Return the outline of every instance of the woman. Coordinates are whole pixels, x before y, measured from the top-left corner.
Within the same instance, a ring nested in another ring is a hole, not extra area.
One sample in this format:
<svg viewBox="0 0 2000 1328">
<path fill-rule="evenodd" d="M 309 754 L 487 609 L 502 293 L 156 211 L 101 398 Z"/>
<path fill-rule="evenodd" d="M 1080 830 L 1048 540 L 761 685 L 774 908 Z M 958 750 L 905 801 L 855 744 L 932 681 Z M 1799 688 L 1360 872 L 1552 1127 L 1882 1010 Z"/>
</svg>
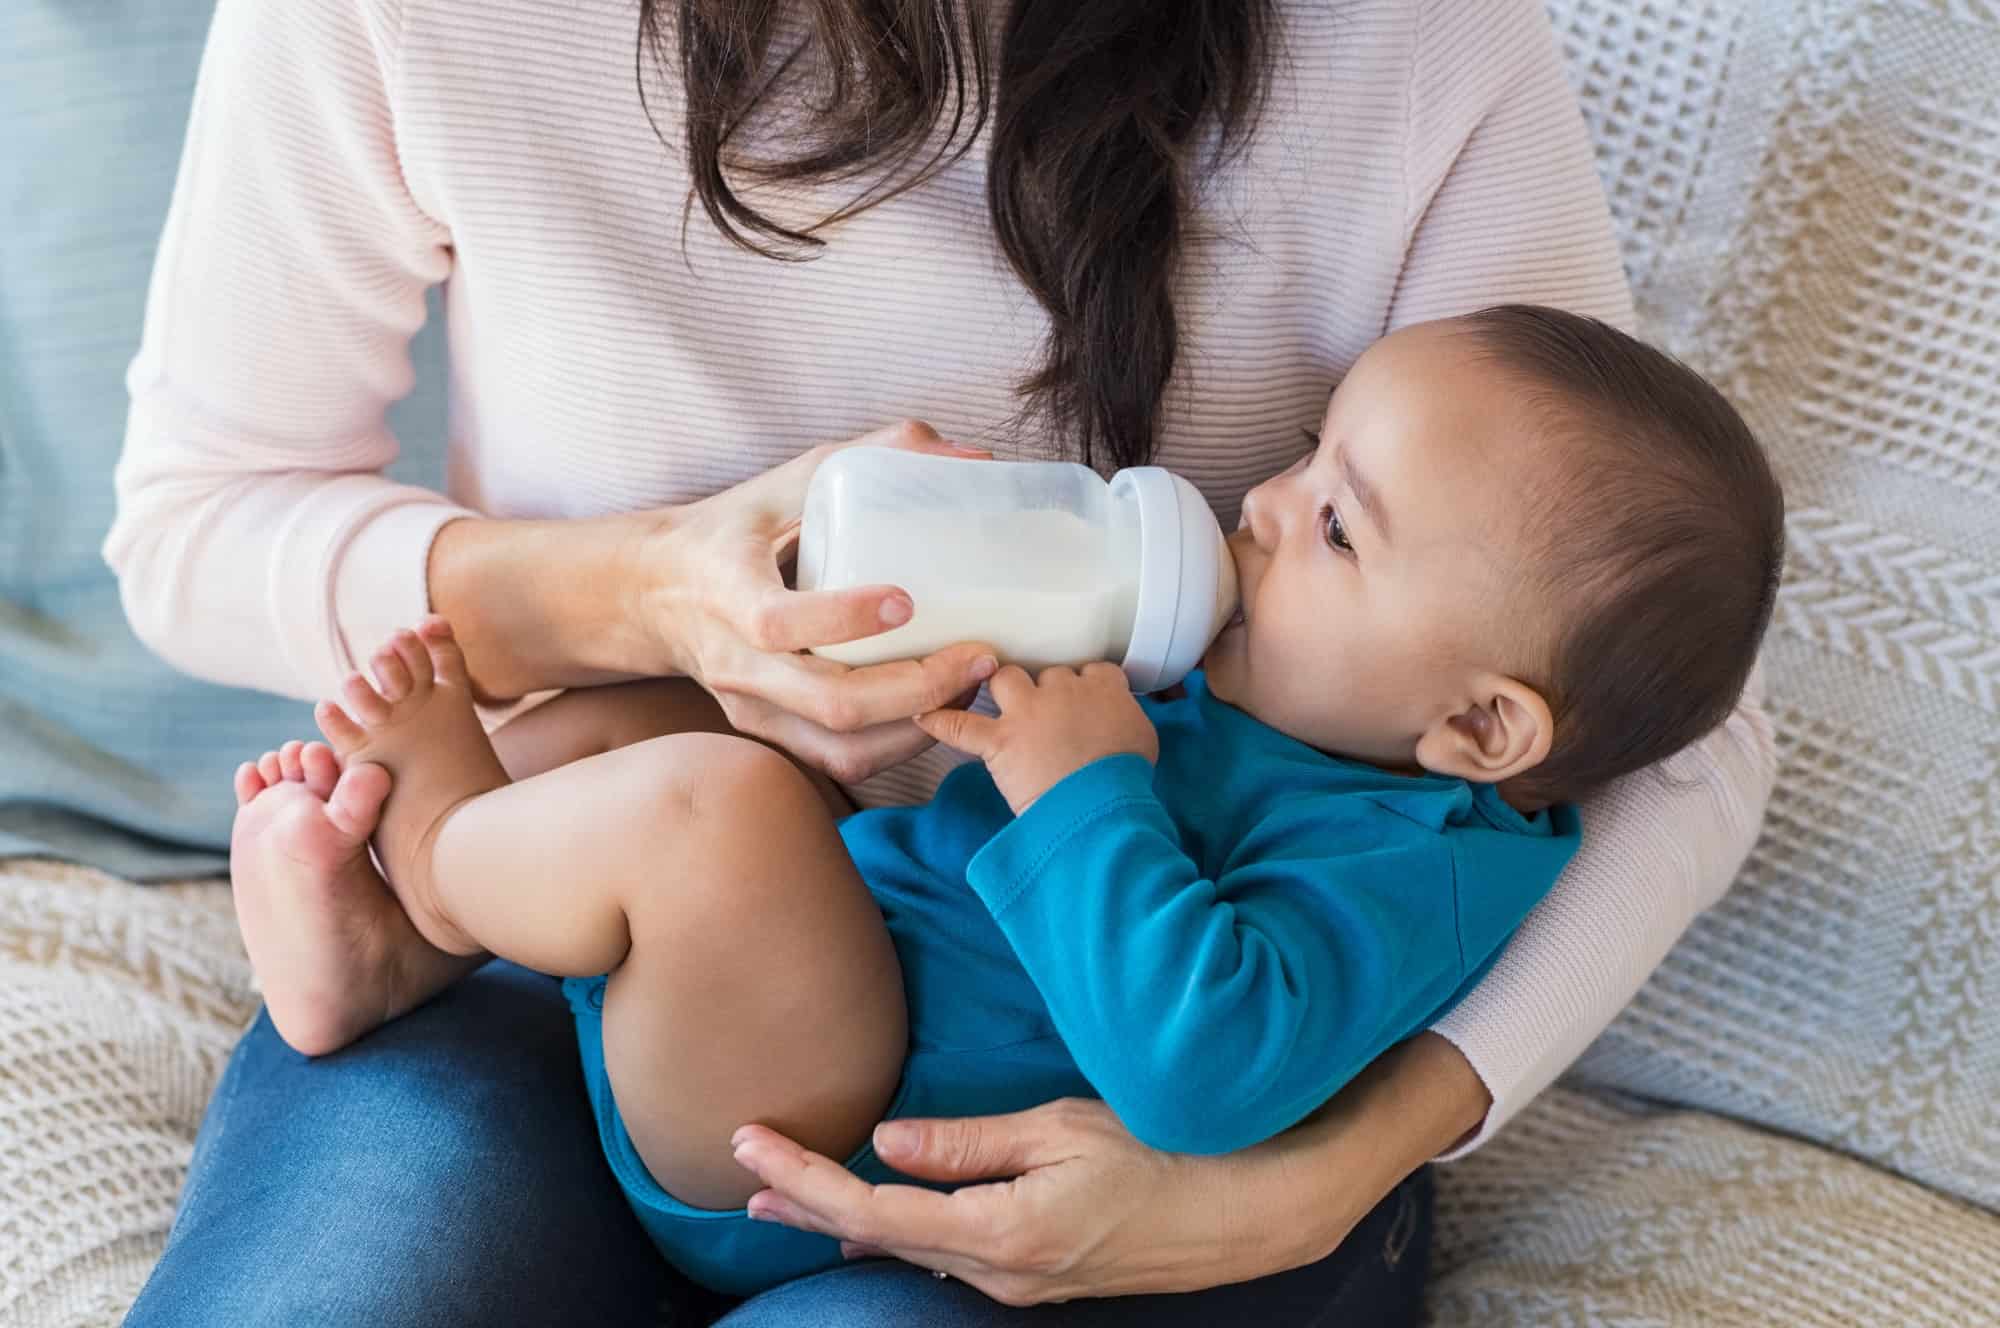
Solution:
<svg viewBox="0 0 2000 1328">
<path fill-rule="evenodd" d="M 1227 524 L 1249 483 L 1300 454 L 1328 389 L 1383 330 L 1508 299 L 1559 304 L 1629 324 L 1632 313 L 1579 113 L 1535 0 L 1463 7 L 1448 0 L 1187 0 L 1167 22 L 1156 0 L 826 0 L 772 7 L 713 0 L 626 4 L 411 0 L 222 0 L 210 38 L 137 357 L 117 521 L 105 544 L 137 633 L 165 657 L 202 677 L 304 697 L 327 694 L 375 641 L 432 608 L 454 621 L 512 772 L 536 768 L 527 700 L 613 682 L 629 690 L 635 729 L 729 723 L 837 779 L 861 805 L 924 796 L 946 765 L 905 717 L 964 693 L 969 652 L 851 672 L 792 652 L 897 621 L 898 596 L 792 594 L 773 560 L 820 442 L 866 435 L 921 445 L 941 434 L 999 454 L 1168 464 L 1198 482 Z M 1584 853 L 1494 967 L 1438 1027 L 1394 1050 L 1302 1125 L 1226 1158 L 1150 1153 L 1097 1104 L 1067 1100 L 1006 1118 L 921 1122 L 912 1143 L 876 1140 L 890 1166 L 939 1179 L 1021 1178 L 943 1196 L 905 1186 L 873 1190 L 760 1128 L 742 1157 L 772 1187 L 751 1206 L 882 1254 L 733 1306 L 696 1295 L 645 1244 L 599 1161 L 557 984 L 520 970 L 433 955 L 402 975 L 397 1021 L 334 1055 L 302 1059 L 260 1018 L 228 1066 L 204 1124 L 169 1245 L 130 1322 L 649 1322 L 663 1297 L 691 1323 L 1200 1323 L 1415 1322 L 1429 1239 L 1428 1160 L 1481 1144 L 1598 1032 L 1747 852 L 1772 774 L 1769 730 L 1752 699 L 1665 780 L 1637 777 L 1587 807 Z M 448 496 L 390 481 L 385 406 L 410 388 L 408 349 L 428 285 L 447 280 L 453 397 Z M 322 880 L 301 903 L 362 950 L 401 918 L 389 901 Z"/>
</svg>

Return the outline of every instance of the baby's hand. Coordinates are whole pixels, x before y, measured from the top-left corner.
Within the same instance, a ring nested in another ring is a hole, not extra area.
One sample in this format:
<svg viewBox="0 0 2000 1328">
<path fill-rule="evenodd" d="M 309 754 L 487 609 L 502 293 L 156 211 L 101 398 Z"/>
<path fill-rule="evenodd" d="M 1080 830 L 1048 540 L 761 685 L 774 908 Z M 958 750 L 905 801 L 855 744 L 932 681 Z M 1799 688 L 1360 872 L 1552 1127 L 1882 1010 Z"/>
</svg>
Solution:
<svg viewBox="0 0 2000 1328">
<path fill-rule="evenodd" d="M 1079 672 L 1067 667 L 1049 667 L 1033 680 L 1020 666 L 999 669 L 988 686 L 1002 713 L 996 719 L 962 710 L 940 709 L 917 717 L 918 726 L 939 742 L 983 759 L 997 787 L 1017 815 L 1066 776 L 1103 757 L 1129 752 L 1157 762 L 1158 736 L 1117 665 L 1090 663 Z"/>
</svg>

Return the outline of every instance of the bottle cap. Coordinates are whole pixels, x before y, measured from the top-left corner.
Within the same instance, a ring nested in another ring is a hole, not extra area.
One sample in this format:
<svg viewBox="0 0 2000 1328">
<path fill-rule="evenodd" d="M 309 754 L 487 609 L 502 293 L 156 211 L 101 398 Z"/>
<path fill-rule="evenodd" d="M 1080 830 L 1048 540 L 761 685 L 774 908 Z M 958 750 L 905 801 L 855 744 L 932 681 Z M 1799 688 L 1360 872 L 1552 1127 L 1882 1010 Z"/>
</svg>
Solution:
<svg viewBox="0 0 2000 1328">
<path fill-rule="evenodd" d="M 1155 692 L 1174 685 L 1197 666 L 1203 653 L 1235 610 L 1238 592 L 1233 559 L 1208 502 L 1191 482 L 1159 466 L 1122 469 L 1111 480 L 1112 494 L 1133 500 L 1139 515 L 1140 555 L 1136 614 L 1122 666 L 1135 693 Z"/>
</svg>

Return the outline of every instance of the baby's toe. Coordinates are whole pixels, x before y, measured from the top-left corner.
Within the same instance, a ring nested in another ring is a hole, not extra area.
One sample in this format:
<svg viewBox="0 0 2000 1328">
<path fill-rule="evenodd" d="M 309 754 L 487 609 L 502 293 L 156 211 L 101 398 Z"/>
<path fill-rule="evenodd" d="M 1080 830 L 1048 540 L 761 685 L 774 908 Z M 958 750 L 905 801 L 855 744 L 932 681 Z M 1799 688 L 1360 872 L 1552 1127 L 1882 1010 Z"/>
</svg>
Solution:
<svg viewBox="0 0 2000 1328">
<path fill-rule="evenodd" d="M 343 682 L 341 692 L 342 706 L 350 716 L 364 726 L 379 725 L 390 719 L 391 707 L 359 672 L 351 672 Z"/>
<path fill-rule="evenodd" d="M 317 703 L 314 712 L 315 721 L 321 732 L 337 751 L 347 751 L 361 744 L 365 737 L 363 730 L 335 703 L 323 700 Z"/>
<path fill-rule="evenodd" d="M 329 797 L 340 774 L 340 764 L 334 752 L 324 743 L 314 742 L 305 745 L 300 757 L 306 785 L 314 795 L 324 800 Z"/>
<path fill-rule="evenodd" d="M 392 782 L 385 768 L 371 762 L 358 762 L 342 773 L 327 803 L 327 816 L 334 826 L 344 834 L 360 840 L 372 834 L 379 820 L 381 807 Z"/>
<path fill-rule="evenodd" d="M 246 761 L 240 764 L 235 771 L 233 783 L 235 796 L 239 806 L 245 805 L 267 786 L 261 776 L 255 763 Z"/>
<path fill-rule="evenodd" d="M 290 740 L 280 747 L 278 754 L 282 778 L 291 782 L 302 782 L 304 777 L 300 762 L 300 753 L 304 745 L 301 740 Z"/>
<path fill-rule="evenodd" d="M 391 703 L 399 702 L 420 689 L 402 655 L 392 641 L 381 646 L 372 657 L 371 662 L 376 682 L 381 696 Z"/>
<path fill-rule="evenodd" d="M 426 618 L 421 629 L 425 646 L 439 681 L 452 686 L 467 686 L 467 673 L 463 655 L 447 620 L 435 615 Z"/>
<path fill-rule="evenodd" d="M 283 774 L 279 754 L 275 751 L 267 751 L 258 759 L 257 766 L 261 778 L 267 786 L 275 785 L 283 781 Z"/>
<path fill-rule="evenodd" d="M 392 642 L 394 650 L 413 680 L 414 691 L 420 695 L 428 692 L 433 679 L 433 671 L 431 658 L 416 633 L 408 629 L 400 629 L 394 635 Z"/>
</svg>

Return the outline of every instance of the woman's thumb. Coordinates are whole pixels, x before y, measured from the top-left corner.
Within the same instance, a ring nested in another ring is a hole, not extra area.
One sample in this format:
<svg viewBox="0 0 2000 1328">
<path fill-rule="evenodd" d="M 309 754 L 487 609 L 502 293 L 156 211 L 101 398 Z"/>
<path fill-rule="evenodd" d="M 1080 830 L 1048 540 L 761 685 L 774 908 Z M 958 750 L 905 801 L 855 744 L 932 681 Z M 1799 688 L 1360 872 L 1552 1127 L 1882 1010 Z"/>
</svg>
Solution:
<svg viewBox="0 0 2000 1328">
<path fill-rule="evenodd" d="M 1036 1165 L 1039 1139 L 1023 1112 L 1008 1115 L 960 1118 L 902 1119 L 879 1123 L 872 1141 L 879 1160 L 901 1171 L 920 1178 L 943 1180 L 967 1180 L 1016 1176 Z"/>
</svg>

